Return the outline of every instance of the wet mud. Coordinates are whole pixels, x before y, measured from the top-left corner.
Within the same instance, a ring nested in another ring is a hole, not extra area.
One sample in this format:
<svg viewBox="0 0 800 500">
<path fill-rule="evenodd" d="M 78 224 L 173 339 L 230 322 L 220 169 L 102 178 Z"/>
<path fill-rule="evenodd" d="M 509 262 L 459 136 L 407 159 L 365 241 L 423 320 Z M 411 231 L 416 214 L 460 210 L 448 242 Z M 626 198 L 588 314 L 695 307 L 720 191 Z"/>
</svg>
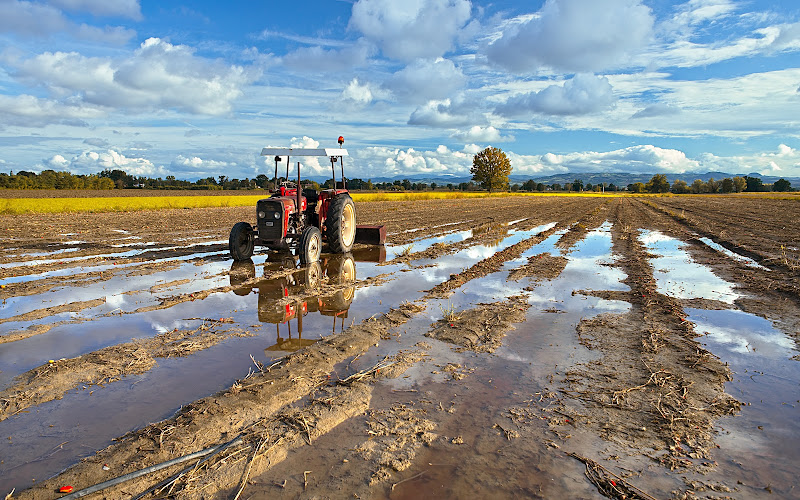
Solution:
<svg viewBox="0 0 800 500">
<path fill-rule="evenodd" d="M 0 283 L 0 488 L 18 498 L 57 498 L 64 484 L 78 490 L 159 464 L 168 465 L 92 494 L 98 498 L 195 498 L 302 497 L 415 498 L 432 492 L 441 497 L 652 498 L 793 498 L 799 457 L 797 336 L 800 313 L 793 253 L 799 243 L 779 229 L 798 220 L 796 204 L 779 203 L 787 222 L 751 200 L 712 199 L 706 208 L 694 198 L 516 198 L 358 204 L 359 223 L 388 225 L 387 247 L 361 247 L 344 256 L 324 253 L 320 262 L 304 268 L 290 254 L 258 253 L 251 262 L 231 264 L 225 243 L 230 225 L 252 218 L 251 209 L 209 209 L 0 219 L 3 228 Z M 762 233 L 742 234 L 760 220 Z M 739 210 L 741 218 L 724 217 L 726 210 Z"/>
</svg>

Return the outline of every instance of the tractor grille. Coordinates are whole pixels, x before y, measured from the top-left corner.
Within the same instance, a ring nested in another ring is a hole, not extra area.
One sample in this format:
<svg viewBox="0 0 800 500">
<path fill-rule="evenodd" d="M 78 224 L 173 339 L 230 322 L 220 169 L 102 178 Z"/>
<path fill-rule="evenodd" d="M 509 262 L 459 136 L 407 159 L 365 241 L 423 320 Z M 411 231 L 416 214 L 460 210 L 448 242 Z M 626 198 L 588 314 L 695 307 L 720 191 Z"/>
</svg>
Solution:
<svg viewBox="0 0 800 500">
<path fill-rule="evenodd" d="M 259 200 L 257 204 L 257 210 L 258 220 L 257 224 L 259 240 L 263 242 L 279 240 L 283 238 L 283 227 L 284 223 L 283 218 L 284 216 L 282 203 L 266 199 L 264 200 Z M 265 217 L 260 217 L 262 213 Z"/>
</svg>

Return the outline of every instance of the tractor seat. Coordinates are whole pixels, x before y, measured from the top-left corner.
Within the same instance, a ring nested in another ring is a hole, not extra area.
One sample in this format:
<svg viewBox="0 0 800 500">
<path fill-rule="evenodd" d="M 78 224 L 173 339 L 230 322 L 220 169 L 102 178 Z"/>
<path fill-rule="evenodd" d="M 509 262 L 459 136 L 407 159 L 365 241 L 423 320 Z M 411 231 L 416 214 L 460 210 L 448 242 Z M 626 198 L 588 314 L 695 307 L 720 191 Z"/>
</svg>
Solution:
<svg viewBox="0 0 800 500">
<path fill-rule="evenodd" d="M 302 193 L 304 197 L 306 197 L 308 205 L 309 204 L 313 204 L 317 202 L 319 197 L 318 193 L 315 189 L 305 188 L 307 189 L 303 189 Z"/>
</svg>

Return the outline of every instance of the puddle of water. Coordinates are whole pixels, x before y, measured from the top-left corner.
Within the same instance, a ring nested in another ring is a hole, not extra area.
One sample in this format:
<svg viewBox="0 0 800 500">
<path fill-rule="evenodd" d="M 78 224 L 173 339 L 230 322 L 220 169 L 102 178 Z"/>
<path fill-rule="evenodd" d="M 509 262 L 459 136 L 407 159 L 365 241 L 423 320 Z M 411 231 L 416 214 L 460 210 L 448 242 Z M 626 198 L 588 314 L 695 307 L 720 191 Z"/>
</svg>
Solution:
<svg viewBox="0 0 800 500">
<path fill-rule="evenodd" d="M 423 251 L 438 243 L 447 244 L 463 241 L 493 229 L 504 228 L 508 228 L 517 223 L 527 220 L 527 218 L 517 220 L 489 227 L 478 229 L 459 231 L 435 236 L 414 241 L 411 243 L 403 245 L 386 245 L 387 257 L 390 260 L 400 255 L 410 247 L 412 252 L 418 252 Z M 514 229 L 506 229 L 504 234 L 490 244 L 480 246 L 486 248 L 496 247 L 508 239 L 506 237 L 518 234 L 525 234 L 524 239 L 538 233 L 549 229 L 555 226 L 555 222 L 547 224 L 544 224 L 530 230 L 523 231 Z"/>
<path fill-rule="evenodd" d="M 67 248 L 63 249 L 47 252 L 41 252 L 18 254 L 9 254 L 5 257 L 10 258 L 22 258 L 41 257 L 57 255 L 74 252 L 80 250 L 79 248 Z"/>
<path fill-rule="evenodd" d="M 709 247 L 733 259 L 746 264 L 747 265 L 754 268 L 767 271 L 772 271 L 769 269 L 759 264 L 755 261 L 745 256 L 741 255 L 726 248 L 721 245 L 714 242 L 710 239 L 705 237 L 702 237 L 697 239 Z"/>
<path fill-rule="evenodd" d="M 33 281 L 46 278 L 64 276 L 71 276 L 79 273 L 100 272 L 115 269 L 133 268 L 143 264 L 139 262 L 133 262 L 129 263 L 117 263 L 67 268 L 33 274 L 0 278 L 0 284 L 8 285 L 16 283 Z M 148 260 L 147 264 L 156 264 L 168 262 L 179 262 L 205 258 L 218 257 L 227 257 L 228 251 L 222 252 L 201 252 L 178 257 L 173 257 Z M 59 260 L 56 262 L 63 262 Z"/>
<path fill-rule="evenodd" d="M 500 250 L 553 226 L 544 225 L 529 231 L 510 231 L 496 246 L 480 245 L 435 260 L 415 262 L 434 266 L 404 271 L 405 265 L 382 266 L 364 262 L 352 263 L 357 278 L 394 272 L 389 283 L 344 290 L 340 295 L 312 297 L 286 304 L 281 298 L 301 292 L 317 271 L 322 278 L 337 279 L 346 265 L 332 260 L 322 262 L 318 271 L 303 270 L 278 279 L 262 279 L 248 286 L 221 273 L 231 267 L 230 261 L 183 265 L 177 269 L 149 275 L 127 289 L 142 289 L 135 295 L 123 295 L 128 278 L 111 281 L 111 305 L 129 310 L 155 299 L 147 291 L 152 284 L 188 278 L 193 281 L 154 295 L 206 289 L 210 283 L 240 285 L 234 291 L 148 313 L 100 318 L 79 326 L 67 325 L 23 341 L 0 346 L 0 388 L 14 375 L 58 356 L 70 357 L 138 337 L 199 324 L 195 317 L 231 317 L 237 325 L 254 333 L 253 337 L 233 338 L 185 358 L 158 359 L 158 366 L 141 376 L 130 377 L 101 389 L 72 391 L 62 399 L 32 408 L 30 412 L 0 423 L 0 435 L 13 438 L 0 440 L 0 488 L 28 486 L 32 477 L 43 478 L 102 447 L 126 431 L 167 417 L 184 404 L 229 386 L 252 366 L 249 356 L 266 363 L 297 348 L 423 295 L 423 291 Z M 470 282 L 444 301 L 429 301 L 427 310 L 400 327 L 391 341 L 384 341 L 352 363 L 351 372 L 366 368 L 388 355 L 426 340 L 437 365 L 454 362 L 476 371 L 465 382 L 455 384 L 428 361 L 416 364 L 400 378 L 387 381 L 376 390 L 376 400 L 398 397 L 390 391 L 421 388 L 446 402 L 456 399 L 463 406 L 479 400 L 482 407 L 457 413 L 460 417 L 437 431 L 447 435 L 463 434 L 468 447 L 458 451 L 484 465 L 483 478 L 504 473 L 497 449 L 481 445 L 481 437 L 505 409 L 552 385 L 548 378 L 596 355 L 577 343 L 575 329 L 580 319 L 604 312 L 623 313 L 630 305 L 571 293 L 576 289 L 625 290 L 624 275 L 615 265 L 607 223 L 563 254 L 569 262 L 559 277 L 553 280 L 507 283 L 508 271 L 517 266 L 506 263 L 500 271 Z M 740 461 L 751 425 L 780 411 L 780 425 L 761 424 L 774 437 L 756 443 L 763 462 L 783 460 L 774 478 L 784 481 L 796 462 L 797 426 L 795 403 L 797 388 L 796 362 L 787 359 L 790 348 L 779 335 L 735 315 L 724 321 L 712 311 L 690 311 L 690 319 L 710 334 L 703 338 L 749 363 L 744 374 L 737 372 L 738 394 L 760 394 L 763 390 L 795 395 L 791 401 L 773 401 L 747 419 L 733 418 L 725 422 L 721 453 Z M 479 303 L 501 300 L 528 285 L 533 286 L 527 320 L 505 335 L 504 345 L 491 356 L 456 352 L 452 346 L 421 336 L 442 313 L 439 306 L 465 309 Z M 545 447 L 544 440 L 532 440 L 522 448 L 531 469 L 513 479 L 520 488 L 516 493 L 563 497 L 590 497 L 598 494 L 583 476 L 583 466 Z M 431 486 L 458 496 L 476 493 L 458 490 L 459 478 L 479 470 L 472 466 L 457 473 L 450 469 L 428 474 L 430 482 L 410 482 L 398 489 L 397 496 L 428 494 Z M 647 239 L 650 251 L 664 255 L 653 261 L 656 270 L 692 264 L 678 242 L 657 236 Z M 554 234 L 525 252 L 521 261 L 540 253 L 562 254 L 555 244 L 559 236 Z M 701 281 L 703 286 L 692 291 L 698 294 L 721 286 L 691 267 L 690 282 Z M 424 457 L 425 463 L 444 463 L 453 459 L 452 451 L 432 451 Z M 253 274 L 264 275 L 273 265 L 266 254 L 253 259 Z M 55 454 L 24 467 L 19 465 L 46 456 L 65 440 L 71 441 Z M 684 275 L 664 270 L 663 282 L 677 281 Z M 760 386 L 768 377 L 779 382 Z M 747 346 L 760 356 L 777 356 L 756 359 Z M 755 401 L 745 411 L 757 411 Z M 768 477 L 760 472 L 753 480 Z"/>
<path fill-rule="evenodd" d="M 657 255 L 651 262 L 659 292 L 678 299 L 685 299 L 704 298 L 732 304 L 740 296 L 734 290 L 734 285 L 720 278 L 713 273 L 710 268 L 694 262 L 681 241 L 665 235 L 657 231 L 642 230 L 640 236 L 640 240 L 648 251 Z"/>
<path fill-rule="evenodd" d="M 143 375 L 126 378 L 103 388 L 92 387 L 87 390 L 70 391 L 64 398 L 31 408 L 29 414 L 22 414 L 0 423 L 1 433 L 12 438 L 0 444 L 0 454 L 5 460 L 0 466 L 0 489 L 20 488 L 31 485 L 30 478 L 50 476 L 88 453 L 87 449 L 100 449 L 109 444 L 111 439 L 127 431 L 167 417 L 182 405 L 228 387 L 235 379 L 244 377 L 252 363 L 249 355 L 265 363 L 365 319 L 375 312 L 373 301 L 354 306 L 356 295 L 351 288 L 325 296 L 313 297 L 278 307 L 274 298 L 297 292 L 308 283 L 307 269 L 278 280 L 261 280 L 251 287 L 243 287 L 229 293 L 212 295 L 202 301 L 183 303 L 169 309 L 134 315 L 104 318 L 87 324 L 91 329 L 66 328 L 23 341 L 0 345 L 0 362 L 9 362 L 2 369 L 3 377 L 43 363 L 42 353 L 55 353 L 68 357 L 157 332 L 198 326 L 201 321 L 177 318 L 230 316 L 235 323 L 256 336 L 233 338 L 185 358 L 158 359 L 158 365 Z M 343 279 L 341 273 L 355 271 L 346 263 L 327 262 L 322 274 L 329 280 Z M 47 456 L 52 448 L 65 440 L 81 444 L 63 446 L 56 455 Z M 119 407 L 129 409 L 119 416 Z"/>
<path fill-rule="evenodd" d="M 532 305 L 526 320 L 507 333 L 502 346 L 492 355 L 458 352 L 452 345 L 421 337 L 419 332 L 427 331 L 428 325 L 442 316 L 441 308 L 455 307 L 459 310 L 472 307 L 479 302 L 496 301 L 518 293 L 524 282 L 509 284 L 506 280 L 511 266 L 507 263 L 503 270 L 465 284 L 446 300 L 429 302 L 428 310 L 402 327 L 399 338 L 371 351 L 354 363 L 359 370 L 370 366 L 400 346 L 406 348 L 423 339 L 431 345 L 431 361 L 419 363 L 407 370 L 402 377 L 384 381 L 373 394 L 373 400 L 390 404 L 412 391 L 424 391 L 424 399 L 442 402 L 445 408 L 455 404 L 457 417 L 444 419 L 436 433 L 451 439 L 459 435 L 465 443 L 458 448 L 458 464 L 453 463 L 453 450 L 436 446 L 422 450 L 413 468 L 400 476 L 409 478 L 423 469 L 424 474 L 420 479 L 407 482 L 392 491 L 391 498 L 421 498 L 436 490 L 437 495 L 459 497 L 473 496 L 514 497 L 533 494 L 564 498 L 591 497 L 598 493 L 583 477 L 583 465 L 566 458 L 563 453 L 553 453 L 545 444 L 551 437 L 546 422 L 540 422 L 527 430 L 540 437 L 516 442 L 513 447 L 505 448 L 505 440 L 496 438 L 495 424 L 503 421 L 505 410 L 513 406 L 522 406 L 537 393 L 552 385 L 550 377 L 559 375 L 576 363 L 594 359 L 597 355 L 578 343 L 575 328 L 580 320 L 603 312 L 624 313 L 631 307 L 627 303 L 571 294 L 576 289 L 627 290 L 624 273 L 611 267 L 599 267 L 597 263 L 612 263 L 610 232 L 606 227 L 590 233 L 567 254 L 568 264 L 558 278 L 536 282 L 528 300 Z M 440 367 L 451 362 L 472 371 L 465 380 L 454 382 Z M 561 251 L 555 246 L 558 236 L 551 236 L 525 253 L 533 255 L 544 252 L 556 255 Z M 513 474 L 519 463 L 529 464 L 524 474 Z M 450 467 L 428 467 L 420 464 L 454 464 Z M 492 487 L 492 481 L 501 477 L 502 486 Z M 481 401 L 478 409 L 472 401 Z M 606 444 L 594 444 L 599 449 Z"/>
<path fill-rule="evenodd" d="M 417 332 L 427 331 L 430 324 L 442 318 L 444 309 L 466 310 L 482 303 L 496 302 L 518 294 L 527 284 L 536 285 L 530 293 L 529 302 L 532 306 L 527 315 L 528 320 L 516 326 L 517 330 L 508 332 L 503 346 L 495 352 L 494 358 L 502 360 L 492 365 L 488 378 L 508 377 L 509 367 L 525 365 L 527 381 L 533 372 L 539 382 L 552 371 L 554 364 L 574 363 L 576 354 L 580 350 L 580 359 L 589 359 L 594 355 L 574 341 L 576 327 L 581 318 L 594 316 L 603 312 L 624 313 L 629 309 L 629 303 L 571 294 L 575 289 L 608 290 L 629 290 L 623 282 L 625 274 L 616 268 L 597 264 L 612 262 L 610 225 L 589 233 L 566 257 L 569 261 L 562 273 L 555 280 L 509 282 L 507 265 L 502 270 L 464 284 L 445 300 L 429 300 L 427 310 L 401 327 L 402 331 Z M 432 354 L 439 364 L 443 362 L 463 363 L 475 355 L 468 353 L 454 353 L 452 345 L 413 335 L 401 335 L 396 341 L 372 350 L 355 364 L 353 370 L 367 368 L 385 356 L 410 348 L 417 342 L 423 340 L 433 345 Z M 416 365 L 408 370 L 403 378 L 386 381 L 394 389 L 408 388 L 428 382 L 441 382 L 447 375 L 432 375 L 428 366 Z M 469 258 L 470 251 L 463 251 L 436 261 L 438 267 L 421 269 L 436 275 L 431 280 L 440 282 Z M 558 236 L 551 236 L 528 251 L 534 254 L 545 252 L 557 254 L 561 251 L 555 246 Z M 508 247 L 525 237 L 512 236 L 503 241 L 502 247 Z M 551 227 L 547 224 L 531 231 L 536 234 Z M 478 261 L 478 257 L 473 256 L 470 260 Z M 493 253 L 502 249 L 491 249 Z"/>
<path fill-rule="evenodd" d="M 697 340 L 731 367 L 734 381 L 726 383 L 726 391 L 744 404 L 736 416 L 722 418 L 718 423 L 717 449 L 714 458 L 719 464 L 718 474 L 728 478 L 725 484 L 732 484 L 735 477 L 743 483 L 740 487 L 745 495 L 763 495 L 765 486 L 771 485 L 773 498 L 796 498 L 795 484 L 800 460 L 800 420 L 797 415 L 800 404 L 800 362 L 791 358 L 798 354 L 793 340 L 762 318 L 736 310 L 713 311 L 709 310 L 687 309 L 688 319 L 694 323 L 696 331 L 702 336 Z"/>
<path fill-rule="evenodd" d="M 140 249 L 114 253 L 95 254 L 84 256 L 73 257 L 53 259 L 43 259 L 20 262 L 14 262 L 3 264 L 7 268 L 27 267 L 31 266 L 58 263 L 64 263 L 73 262 L 90 259 L 123 258 L 138 256 L 146 252 L 162 252 L 217 245 L 228 244 L 228 240 L 215 240 L 197 243 L 180 246 L 174 246 L 151 248 L 148 247 Z M 29 278 L 37 275 L 29 275 L 24 278 Z"/>
<path fill-rule="evenodd" d="M 449 244 L 466 240 L 472 236 L 472 231 L 460 231 L 449 233 L 432 237 L 416 240 L 410 243 L 403 245 L 396 245 L 388 244 L 384 247 L 386 248 L 387 260 L 393 259 L 407 251 L 415 252 L 424 251 L 433 245 L 438 243 L 445 244 Z"/>
<path fill-rule="evenodd" d="M 412 233 L 420 231 L 426 229 L 436 229 L 470 222 L 473 220 L 466 220 L 462 221 L 443 224 L 434 226 L 409 229 L 402 231 L 402 233 Z M 394 234 L 401 234 L 399 233 L 391 233 Z"/>
</svg>

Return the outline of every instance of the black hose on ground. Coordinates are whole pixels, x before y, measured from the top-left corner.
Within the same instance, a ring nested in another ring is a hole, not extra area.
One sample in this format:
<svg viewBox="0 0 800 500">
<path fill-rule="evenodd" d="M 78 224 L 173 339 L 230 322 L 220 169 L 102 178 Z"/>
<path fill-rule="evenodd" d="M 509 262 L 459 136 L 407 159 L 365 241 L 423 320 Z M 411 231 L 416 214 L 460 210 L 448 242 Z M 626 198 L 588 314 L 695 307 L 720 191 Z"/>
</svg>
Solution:
<svg viewBox="0 0 800 500">
<path fill-rule="evenodd" d="M 151 493 L 159 490 L 176 481 L 190 470 L 195 469 L 212 458 L 230 447 L 243 443 L 242 437 L 239 437 L 218 447 L 211 453 L 194 465 L 187 467 L 154 486 L 134 497 L 133 500 L 140 500 Z"/>
<path fill-rule="evenodd" d="M 68 500 L 80 498 L 90 494 L 142 476 L 174 465 L 198 458 L 201 458 L 223 448 L 226 448 L 236 443 L 236 441 L 241 441 L 241 437 L 234 438 L 234 440 L 187 455 L 180 457 L 158 464 L 141 469 L 95 485 L 72 493 L 61 498 L 61 500 Z"/>
</svg>

